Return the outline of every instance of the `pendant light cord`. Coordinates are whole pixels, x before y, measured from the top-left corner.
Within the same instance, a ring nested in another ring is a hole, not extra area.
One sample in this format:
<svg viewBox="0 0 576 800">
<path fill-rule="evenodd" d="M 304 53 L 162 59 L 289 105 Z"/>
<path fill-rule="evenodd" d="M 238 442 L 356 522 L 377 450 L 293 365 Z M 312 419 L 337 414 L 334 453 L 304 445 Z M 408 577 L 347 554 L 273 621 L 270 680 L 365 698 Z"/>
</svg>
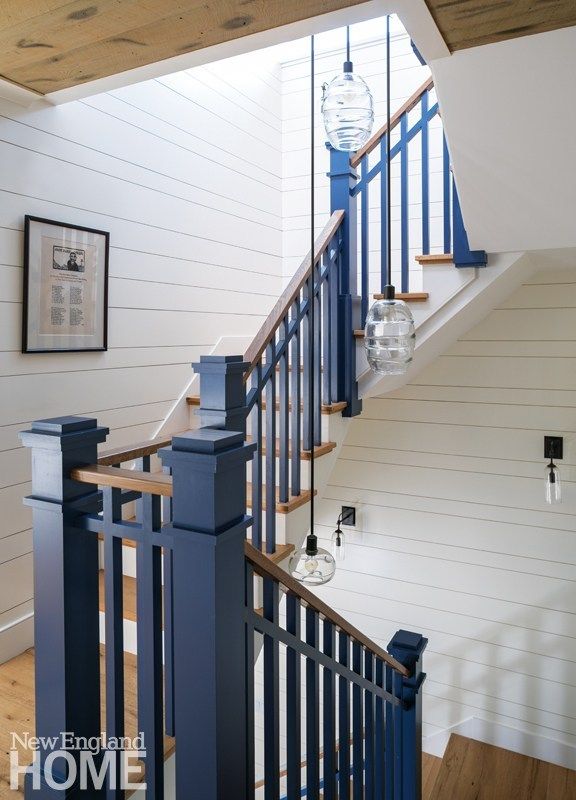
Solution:
<svg viewBox="0 0 576 800">
<path fill-rule="evenodd" d="M 348 25 L 346 28 L 346 61 L 350 63 L 350 29 Z"/>
<path fill-rule="evenodd" d="M 314 518 L 315 476 L 314 457 L 315 435 L 315 354 L 314 348 L 315 328 L 315 260 L 314 256 L 315 242 L 315 110 L 315 58 L 314 37 L 312 34 L 310 55 L 311 59 L 311 95 L 310 150 L 311 156 L 310 235 L 311 269 L 311 289 L 309 299 L 310 306 L 309 319 L 310 326 L 309 345 L 309 361 L 311 374 L 309 384 L 310 444 L 311 448 L 310 471 L 310 534 L 315 534 Z"/>
<path fill-rule="evenodd" d="M 387 260 L 388 284 L 392 286 L 392 250 L 391 235 L 392 231 L 391 220 L 391 129 L 391 100 L 390 95 L 391 77 L 390 36 L 390 15 L 387 15 L 386 34 L 387 47 L 386 50 L 386 102 L 387 124 L 387 148 L 386 157 L 387 169 L 386 173 L 387 187 L 387 206 L 386 215 L 387 237 Z"/>
</svg>

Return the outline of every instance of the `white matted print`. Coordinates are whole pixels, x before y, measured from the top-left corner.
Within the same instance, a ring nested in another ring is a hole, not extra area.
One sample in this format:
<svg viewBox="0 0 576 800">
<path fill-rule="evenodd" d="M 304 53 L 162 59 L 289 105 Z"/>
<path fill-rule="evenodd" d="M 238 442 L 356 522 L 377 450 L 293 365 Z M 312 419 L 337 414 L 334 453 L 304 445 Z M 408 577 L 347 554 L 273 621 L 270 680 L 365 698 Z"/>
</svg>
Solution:
<svg viewBox="0 0 576 800">
<path fill-rule="evenodd" d="M 98 230 L 27 216 L 25 222 L 23 352 L 37 352 L 103 351 L 107 349 L 107 302 L 109 234 Z"/>
</svg>

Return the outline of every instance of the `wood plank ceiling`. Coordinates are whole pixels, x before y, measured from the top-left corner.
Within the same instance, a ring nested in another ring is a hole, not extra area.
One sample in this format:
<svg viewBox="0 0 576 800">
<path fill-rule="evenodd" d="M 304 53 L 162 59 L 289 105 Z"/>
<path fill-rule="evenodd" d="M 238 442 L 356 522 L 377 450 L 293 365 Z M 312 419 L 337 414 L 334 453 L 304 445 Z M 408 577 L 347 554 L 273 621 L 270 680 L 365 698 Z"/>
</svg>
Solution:
<svg viewBox="0 0 576 800">
<path fill-rule="evenodd" d="M 365 0 L 73 0 L 0 0 L 0 77 L 41 94 L 45 94 L 122 72 L 241 37 L 359 4 Z"/>
<path fill-rule="evenodd" d="M 358 4 L 364 0 L 72 0 L 0 0 L 0 77 L 41 94 L 45 94 L 119 73 L 250 34 L 263 31 Z M 425 0 L 447 44 L 452 51 L 473 46 L 576 24 L 576 0 Z"/>
<path fill-rule="evenodd" d="M 576 0 L 425 0 L 439 30 L 449 49 L 453 51 L 576 25 Z"/>
</svg>

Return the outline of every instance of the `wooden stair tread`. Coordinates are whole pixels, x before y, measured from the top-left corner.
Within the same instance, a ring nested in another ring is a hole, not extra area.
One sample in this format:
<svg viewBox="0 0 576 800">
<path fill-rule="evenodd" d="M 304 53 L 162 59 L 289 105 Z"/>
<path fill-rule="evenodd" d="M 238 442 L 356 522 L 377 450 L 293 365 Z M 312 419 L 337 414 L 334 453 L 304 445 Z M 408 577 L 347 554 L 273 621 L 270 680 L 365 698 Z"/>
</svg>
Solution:
<svg viewBox="0 0 576 800">
<path fill-rule="evenodd" d="M 419 255 L 414 258 L 419 264 L 423 265 L 451 264 L 453 263 L 453 253 L 438 253 L 434 254 Z"/>
<path fill-rule="evenodd" d="M 520 800 L 558 800 L 576 797 L 576 772 L 553 764 L 457 735 L 452 733 L 439 771 L 430 800 L 475 800 L 481 796 L 494 800 L 509 800 L 514 797 Z"/>
<path fill-rule="evenodd" d="M 411 292 L 405 293 L 399 292 L 395 294 L 395 298 L 407 302 L 426 302 L 429 298 L 429 293 L 423 292 Z M 385 299 L 383 294 L 373 294 L 374 299 L 379 300 Z"/>
<path fill-rule="evenodd" d="M 344 401 L 340 401 L 332 404 L 322 404 L 321 409 L 321 413 L 324 415 L 329 415 L 339 413 L 346 409 L 347 403 Z M 187 396 L 187 405 L 199 407 L 200 405 L 200 399 L 199 395 Z M 266 409 L 266 401 L 262 400 L 262 408 Z M 276 409 L 279 410 L 279 402 L 277 399 L 276 404 Z M 302 402 L 300 405 L 302 410 Z M 289 405 L 291 409 L 291 404 L 289 404 Z"/>
<path fill-rule="evenodd" d="M 291 495 L 287 502 L 279 502 L 279 488 L 276 486 L 276 513 L 283 514 L 287 514 L 296 509 L 309 502 L 312 493 L 308 490 L 304 490 L 298 495 Z M 247 483 L 247 507 L 251 508 L 251 501 L 252 483 Z M 265 485 L 263 487 L 262 509 L 266 511 Z M 315 490 L 315 496 L 318 494 Z"/>
<path fill-rule="evenodd" d="M 2 699 L 0 718 L 0 735 L 3 745 L 0 749 L 0 797 L 24 800 L 24 791 L 10 791 L 10 761 L 9 744 L 12 731 L 23 737 L 25 733 L 35 736 L 34 652 L 31 648 L 16 657 L 0 665 L 0 695 Z M 124 652 L 125 690 L 125 735 L 133 740 L 138 732 L 136 655 Z M 104 663 L 105 647 L 100 645 L 101 667 L 101 689 L 102 719 L 105 720 L 105 667 Z M 20 766 L 32 762 L 32 751 L 25 749 L 16 742 Z M 175 741 L 172 737 L 164 736 L 164 759 L 168 758 L 175 752 Z M 140 773 L 131 773 L 133 782 L 142 782 L 144 775 L 143 768 Z"/>
<path fill-rule="evenodd" d="M 325 442 L 314 447 L 314 458 L 319 458 L 329 453 L 336 448 L 337 444 L 334 442 Z M 311 460 L 311 452 L 308 450 L 301 450 L 301 459 L 307 461 Z M 279 456 L 280 440 L 276 438 L 276 445 L 275 452 L 277 458 Z M 266 455 L 266 440 L 264 437 L 263 441 L 262 454 Z M 248 435 L 246 438 L 247 443 L 253 441 L 252 435 Z M 291 448 L 288 455 L 291 456 Z"/>
</svg>

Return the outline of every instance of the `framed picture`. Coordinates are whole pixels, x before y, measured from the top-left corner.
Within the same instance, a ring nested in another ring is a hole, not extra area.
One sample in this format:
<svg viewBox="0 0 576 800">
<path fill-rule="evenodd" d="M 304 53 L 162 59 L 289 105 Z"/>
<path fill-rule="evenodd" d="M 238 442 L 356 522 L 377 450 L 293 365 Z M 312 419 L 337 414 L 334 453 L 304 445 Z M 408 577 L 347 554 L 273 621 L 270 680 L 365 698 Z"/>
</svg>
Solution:
<svg viewBox="0 0 576 800">
<path fill-rule="evenodd" d="M 25 216 L 25 229 L 23 323 L 22 353 L 31 353 L 93 351 L 105 351 L 107 347 L 109 233 L 102 231 L 30 216 Z"/>
</svg>

